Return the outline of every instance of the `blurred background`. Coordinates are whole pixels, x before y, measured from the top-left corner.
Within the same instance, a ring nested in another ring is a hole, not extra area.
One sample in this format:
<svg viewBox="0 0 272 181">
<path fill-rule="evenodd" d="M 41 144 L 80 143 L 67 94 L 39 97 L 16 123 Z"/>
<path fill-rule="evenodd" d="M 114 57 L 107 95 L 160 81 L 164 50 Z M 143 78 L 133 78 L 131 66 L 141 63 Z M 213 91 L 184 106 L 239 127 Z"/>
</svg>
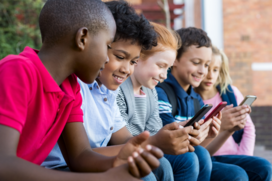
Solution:
<svg viewBox="0 0 272 181">
<path fill-rule="evenodd" d="M 214 44 L 225 51 L 230 61 L 230 70 L 233 83 L 244 95 L 255 95 L 259 98 L 253 103 L 251 116 L 256 128 L 256 142 L 255 155 L 264 157 L 272 163 L 272 34 L 272 0 L 128 0 L 134 7 L 138 13 L 143 13 L 149 20 L 157 22 L 175 30 L 184 27 L 188 27 L 192 26 L 204 29 L 208 34 Z M 39 49 L 41 45 L 41 40 L 38 25 L 38 16 L 45 0 L 25 0 L 21 1 L 9 0 L 0 0 L 0 59 L 9 54 L 17 54 L 21 52 L 26 45 L 34 48 Z"/>
</svg>

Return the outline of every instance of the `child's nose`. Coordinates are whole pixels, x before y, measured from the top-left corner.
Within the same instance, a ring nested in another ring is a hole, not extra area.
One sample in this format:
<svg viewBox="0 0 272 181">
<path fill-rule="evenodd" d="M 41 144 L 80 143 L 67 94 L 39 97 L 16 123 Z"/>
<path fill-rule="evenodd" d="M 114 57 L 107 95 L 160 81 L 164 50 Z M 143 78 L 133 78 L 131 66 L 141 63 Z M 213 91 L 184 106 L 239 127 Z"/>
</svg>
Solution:
<svg viewBox="0 0 272 181">
<path fill-rule="evenodd" d="M 159 79 L 166 79 L 167 78 L 166 73 L 161 73 L 159 77 L 161 78 Z"/>
</svg>

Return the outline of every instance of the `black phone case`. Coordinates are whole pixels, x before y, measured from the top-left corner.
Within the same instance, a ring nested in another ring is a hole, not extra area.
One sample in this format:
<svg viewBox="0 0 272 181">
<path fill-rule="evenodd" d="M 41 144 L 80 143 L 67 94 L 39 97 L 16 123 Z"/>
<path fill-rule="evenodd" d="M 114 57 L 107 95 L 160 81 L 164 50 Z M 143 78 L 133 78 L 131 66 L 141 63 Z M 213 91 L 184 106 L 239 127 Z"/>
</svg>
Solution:
<svg viewBox="0 0 272 181">
<path fill-rule="evenodd" d="M 202 119 L 202 117 L 214 106 L 210 105 L 206 105 L 208 106 L 203 106 L 197 113 L 185 126 L 186 128 L 186 126 L 190 126 L 193 125 L 193 124 L 201 119 Z"/>
</svg>

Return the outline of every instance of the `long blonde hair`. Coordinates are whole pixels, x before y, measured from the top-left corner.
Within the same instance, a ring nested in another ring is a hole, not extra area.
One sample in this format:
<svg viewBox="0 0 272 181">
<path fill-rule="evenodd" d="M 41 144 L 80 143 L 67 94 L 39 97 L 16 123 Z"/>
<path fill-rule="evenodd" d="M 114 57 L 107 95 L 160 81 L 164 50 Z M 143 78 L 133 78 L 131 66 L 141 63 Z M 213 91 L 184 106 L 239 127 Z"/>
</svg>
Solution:
<svg viewBox="0 0 272 181">
<path fill-rule="evenodd" d="M 232 80 L 230 76 L 229 69 L 229 61 L 226 55 L 223 51 L 218 49 L 217 47 L 213 45 L 212 48 L 212 52 L 213 56 L 216 55 L 222 56 L 221 57 L 221 61 L 222 59 L 221 66 L 218 78 L 216 82 L 215 86 L 219 85 L 221 90 L 221 94 L 224 93 L 228 90 L 228 85 L 230 85 L 232 84 Z"/>
</svg>

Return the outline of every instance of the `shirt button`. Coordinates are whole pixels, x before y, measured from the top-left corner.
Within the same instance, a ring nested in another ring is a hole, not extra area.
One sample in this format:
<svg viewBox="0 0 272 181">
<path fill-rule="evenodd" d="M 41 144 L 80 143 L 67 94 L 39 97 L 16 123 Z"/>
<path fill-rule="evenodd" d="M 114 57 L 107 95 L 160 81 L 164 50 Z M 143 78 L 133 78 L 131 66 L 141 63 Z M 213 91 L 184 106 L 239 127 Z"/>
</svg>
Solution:
<svg viewBox="0 0 272 181">
<path fill-rule="evenodd" d="M 89 87 L 90 90 L 92 90 L 92 87 Z"/>
<path fill-rule="evenodd" d="M 110 130 L 113 130 L 113 127 L 110 127 Z"/>
<path fill-rule="evenodd" d="M 61 110 L 59 109 L 56 111 L 59 112 Z"/>
<path fill-rule="evenodd" d="M 104 100 L 105 103 L 107 100 L 107 98 L 102 99 Z"/>
</svg>

